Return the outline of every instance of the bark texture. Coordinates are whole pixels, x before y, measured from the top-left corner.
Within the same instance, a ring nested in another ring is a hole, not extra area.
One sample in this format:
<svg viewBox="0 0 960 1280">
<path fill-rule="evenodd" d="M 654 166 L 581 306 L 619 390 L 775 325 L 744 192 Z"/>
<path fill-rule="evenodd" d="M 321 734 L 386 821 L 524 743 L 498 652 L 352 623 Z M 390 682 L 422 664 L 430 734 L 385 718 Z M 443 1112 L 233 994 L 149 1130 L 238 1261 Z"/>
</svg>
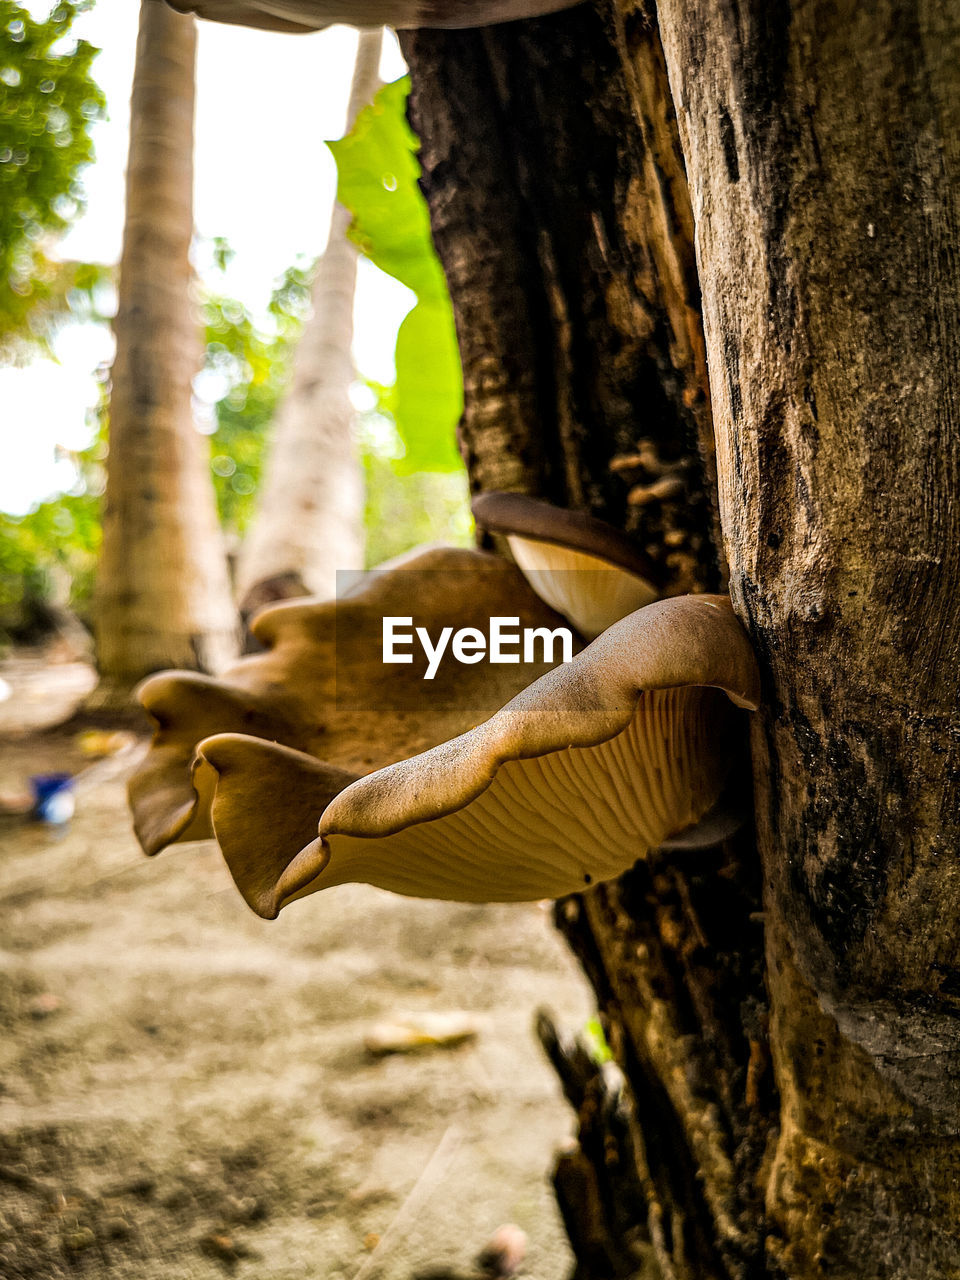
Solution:
<svg viewBox="0 0 960 1280">
<path fill-rule="evenodd" d="M 766 705 L 754 732 L 758 835 L 764 867 L 774 1063 L 783 1098 L 781 1134 L 767 1189 L 770 1265 L 791 1277 L 955 1277 L 960 1253 L 960 1045 L 956 851 L 960 840 L 960 362 L 960 17 L 956 6 L 897 0 L 870 5 L 660 0 L 660 18 L 691 182 L 717 427 L 721 506 L 735 604 L 753 634 L 766 678 Z"/>
<path fill-rule="evenodd" d="M 581 1150 L 560 1159 L 556 1184 L 583 1280 L 605 1277 L 914 1280 L 958 1275 L 960 1203 L 957 862 L 960 827 L 960 503 L 960 209 L 960 27 L 955 6 L 889 0 L 877 5 L 687 0 L 614 0 L 544 19 L 454 36 L 424 31 L 403 37 L 414 80 L 411 117 L 423 140 L 424 185 L 457 316 L 468 397 L 460 436 L 475 488 L 521 489 L 590 510 L 627 529 L 674 570 L 673 589 L 704 589 L 724 560 L 710 555 L 711 422 L 705 350 L 717 423 L 720 509 L 733 598 L 757 645 L 767 689 L 753 744 L 759 855 L 749 833 L 715 851 L 654 859 L 614 884 L 558 905 L 558 919 L 591 977 L 629 1092 L 611 1108 L 602 1082 L 567 1085 L 581 1119 Z"/>
<path fill-rule="evenodd" d="M 550 18 L 453 36 L 424 31 L 402 37 L 413 78 L 412 119 L 422 139 L 423 182 L 457 317 L 467 393 L 461 439 L 474 487 L 520 489 L 591 511 L 630 531 L 667 572 L 671 592 L 707 589 L 722 577 L 711 515 L 712 431 L 694 254 L 692 216 L 664 60 L 655 24 L 626 4 L 621 9 L 584 7 Z M 776 1096 L 768 1066 L 758 863 L 749 837 L 717 850 L 656 858 L 618 882 L 558 905 L 558 920 L 594 983 L 609 1039 L 629 1086 L 613 1105 L 602 1082 L 572 1092 L 581 1122 L 581 1150 L 561 1157 L 556 1173 L 558 1196 L 578 1258 L 577 1280 L 643 1275 L 651 1280 L 705 1280 L 763 1275 L 764 1224 L 761 1171 L 775 1135 Z"/>
<path fill-rule="evenodd" d="M 209 467 L 209 443 L 192 425 L 191 383 L 202 361 L 201 336 L 190 296 L 191 270 L 195 20 L 177 15 L 158 0 L 143 0 L 133 86 L 126 209 L 110 405 L 110 448 L 97 593 L 97 650 L 101 681 L 93 701 L 101 704 L 124 699 L 134 683 L 151 671 L 171 666 L 217 670 L 236 653 L 236 622 Z"/>
<path fill-rule="evenodd" d="M 332 598 L 336 593 L 336 571 L 364 568 L 363 498 L 363 474 L 351 430 L 354 415 L 348 393 L 355 374 L 352 355 L 353 314 L 358 252 L 347 236 L 351 217 L 347 209 L 335 201 L 326 249 L 318 261 L 311 289 L 312 312 L 297 347 L 291 385 L 274 421 L 266 469 L 254 522 L 241 547 L 237 569 L 237 592 L 245 614 L 267 599 L 308 594 Z M 378 86 L 382 28 L 360 32 L 345 131 L 349 131 L 358 112 L 372 100 Z"/>
<path fill-rule="evenodd" d="M 434 31 L 403 33 L 401 43 L 413 73 L 411 119 L 422 140 L 423 188 L 429 202 L 435 239 L 451 288 L 464 372 L 466 408 L 461 424 L 461 446 L 475 490 L 521 490 L 596 513 L 631 532 L 646 551 L 666 567 L 677 591 L 718 584 L 722 574 L 711 539 L 712 436 L 692 239 L 692 221 L 661 57 L 655 83 L 645 91 L 623 73 L 612 14 L 606 24 L 591 7 L 582 6 L 556 17 L 452 34 Z"/>
</svg>

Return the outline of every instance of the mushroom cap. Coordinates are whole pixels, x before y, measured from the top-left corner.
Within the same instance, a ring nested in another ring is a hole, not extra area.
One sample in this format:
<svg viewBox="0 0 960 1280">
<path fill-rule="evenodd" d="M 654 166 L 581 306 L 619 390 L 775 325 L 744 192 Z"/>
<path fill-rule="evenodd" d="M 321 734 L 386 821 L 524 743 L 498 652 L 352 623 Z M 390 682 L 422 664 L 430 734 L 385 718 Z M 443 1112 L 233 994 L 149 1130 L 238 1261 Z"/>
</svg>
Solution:
<svg viewBox="0 0 960 1280">
<path fill-rule="evenodd" d="M 306 33 L 337 23 L 345 23 L 363 27 L 391 26 L 395 28 L 469 28 L 537 16 L 570 7 L 580 0 L 167 0 L 171 7 L 182 13 L 190 13 L 207 20 L 281 32 Z"/>
<path fill-rule="evenodd" d="M 652 560 L 643 554 L 627 536 L 606 522 L 586 513 L 558 507 L 546 501 L 515 492 L 492 491 L 475 496 L 471 503 L 476 523 L 490 532 L 515 535 L 585 553 L 652 581 L 657 580 L 659 570 Z"/>
<path fill-rule="evenodd" d="M 216 780 L 210 769 L 191 771 L 196 743 L 205 734 L 197 731 L 200 724 L 288 741 L 297 740 L 297 729 L 280 707 L 255 689 L 191 671 L 168 671 L 150 677 L 139 685 L 137 697 L 156 725 L 148 752 L 128 781 L 127 792 L 137 838 L 147 855 L 157 854 L 170 843 L 207 839 L 213 834 L 209 816 Z"/>
<path fill-rule="evenodd" d="M 475 901 L 516 901 L 555 897 L 621 874 L 649 849 L 698 822 L 715 807 L 745 747 L 745 731 L 736 708 L 756 709 L 760 685 L 753 653 L 726 597 L 689 596 L 656 603 L 615 624 L 575 659 L 540 678 L 482 724 L 452 740 L 355 781 L 322 806 L 318 792 L 319 837 L 300 849 L 278 850 L 264 806 L 250 802 L 250 789 L 259 787 L 254 774 L 226 774 L 218 780 L 213 821 L 224 855 L 247 902 L 268 919 L 294 899 L 346 881 L 366 882 L 409 896 Z M 271 869 L 287 863 L 268 892 L 262 876 L 251 886 L 246 871 L 266 843 Z M 216 768 L 217 744 L 202 743 L 198 753 Z M 237 821 L 241 805 L 253 821 Z"/>
<path fill-rule="evenodd" d="M 232 805 L 217 812 L 217 835 L 233 852 L 232 872 L 237 880 L 245 885 L 245 896 L 252 902 L 269 902 L 277 880 L 285 868 L 284 849 L 296 848 L 314 837 L 318 804 L 323 807 L 341 790 L 356 779 L 356 775 L 279 744 L 240 734 L 224 733 L 203 741 L 194 764 L 194 771 L 208 771 L 222 787 L 231 791 Z M 264 802 L 270 808 L 269 841 L 253 848 L 241 837 L 250 824 L 261 822 Z M 256 779 L 254 787 L 244 787 L 243 779 Z M 240 779 L 240 788 L 233 788 L 232 779 Z"/>
<path fill-rule="evenodd" d="M 513 558 L 540 598 L 568 618 L 587 639 L 593 639 L 618 620 L 657 599 L 664 584 L 662 570 L 622 532 L 587 513 L 568 510 L 520 493 L 490 492 L 477 496 L 471 505 L 478 526 L 506 537 Z"/>
<path fill-rule="evenodd" d="M 139 687 L 139 699 L 157 725 L 150 749 L 127 786 L 135 830 L 145 853 L 155 854 L 171 842 L 208 838 L 214 834 L 209 815 L 213 791 L 211 770 L 192 769 L 197 743 L 217 733 L 236 733 L 271 740 L 358 775 L 423 750 L 481 720 L 530 680 L 530 665 L 467 666 L 444 661 L 429 685 L 423 682 L 425 659 L 415 646 L 413 664 L 385 667 L 382 661 L 382 620 L 385 615 L 411 616 L 434 636 L 442 625 L 487 627 L 492 613 L 519 617 L 521 627 L 557 628 L 563 620 L 539 600 L 517 569 L 491 554 L 451 547 L 430 547 L 392 561 L 389 568 L 357 576 L 337 601 L 298 600 L 270 606 L 255 617 L 250 628 L 266 651 L 242 658 L 218 678 L 173 670 L 150 677 Z"/>
</svg>

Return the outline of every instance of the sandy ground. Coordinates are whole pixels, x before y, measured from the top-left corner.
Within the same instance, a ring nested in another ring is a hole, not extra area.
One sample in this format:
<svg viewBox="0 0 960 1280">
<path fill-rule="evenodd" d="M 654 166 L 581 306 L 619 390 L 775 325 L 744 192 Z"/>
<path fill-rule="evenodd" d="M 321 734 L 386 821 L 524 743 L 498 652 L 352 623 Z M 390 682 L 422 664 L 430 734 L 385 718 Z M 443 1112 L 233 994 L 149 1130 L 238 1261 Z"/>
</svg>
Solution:
<svg viewBox="0 0 960 1280">
<path fill-rule="evenodd" d="M 231 1273 L 254 1280 L 466 1280 L 477 1275 L 475 1255 L 501 1223 L 516 1222 L 529 1236 L 521 1277 L 563 1280 L 572 1266 L 547 1180 L 554 1152 L 572 1131 L 572 1118 L 531 1031 L 534 1010 L 545 1004 L 569 1027 L 581 1027 L 591 1015 L 591 996 L 542 907 L 480 907 L 409 901 L 352 885 L 297 903 L 276 922 L 261 922 L 243 906 L 213 845 L 183 846 L 148 862 L 132 840 L 123 796 L 128 757 L 99 767 L 80 788 L 77 814 L 65 832 L 13 817 L 0 818 L 0 1278 L 121 1277 L 127 1280 L 204 1280 Z M 84 668 L 48 670 L 28 661 L 0 666 L 14 696 L 0 704 L 0 795 L 16 792 L 32 772 L 85 767 L 73 736 L 39 729 L 84 691 Z M 466 1010 L 483 1024 L 472 1044 L 376 1058 L 363 1047 L 370 1027 L 399 1013 Z"/>
</svg>

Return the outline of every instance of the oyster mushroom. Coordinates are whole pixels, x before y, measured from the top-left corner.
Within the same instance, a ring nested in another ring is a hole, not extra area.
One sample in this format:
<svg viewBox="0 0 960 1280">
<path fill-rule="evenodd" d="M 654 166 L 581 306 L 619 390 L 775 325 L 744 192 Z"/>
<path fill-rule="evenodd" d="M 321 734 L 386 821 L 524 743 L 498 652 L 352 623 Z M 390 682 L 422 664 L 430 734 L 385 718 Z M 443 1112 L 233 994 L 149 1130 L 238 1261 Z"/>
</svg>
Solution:
<svg viewBox="0 0 960 1280">
<path fill-rule="evenodd" d="M 176 11 L 215 21 L 282 32 L 309 32 L 337 23 L 374 27 L 386 25 L 398 28 L 462 28 L 482 26 L 545 14 L 570 7 L 580 0 L 167 0 Z"/>
<path fill-rule="evenodd" d="M 281 866 L 262 856 L 264 849 L 245 842 L 236 827 L 261 820 L 255 809 L 267 800 L 271 832 L 269 848 L 294 849 L 312 839 L 316 831 L 317 805 L 325 806 L 337 793 L 356 780 L 356 775 L 279 744 L 239 734 L 222 734 L 209 740 L 209 755 L 199 755 L 194 763 L 194 775 L 208 773 L 217 787 L 231 791 L 235 801 L 229 811 L 221 810 L 217 836 L 233 850 L 231 870 L 236 880 L 247 886 L 245 892 L 256 901 L 265 900 L 273 891 Z"/>
<path fill-rule="evenodd" d="M 487 531 L 505 536 L 514 560 L 540 597 L 572 622 L 586 639 L 593 639 L 613 623 L 658 598 L 663 582 L 661 572 L 622 532 L 589 514 L 567 510 L 520 493 L 490 492 L 475 497 L 472 506 L 476 524 Z"/>
<path fill-rule="evenodd" d="M 746 754 L 742 709 L 755 710 L 760 696 L 757 669 L 750 645 L 725 596 L 688 596 L 655 603 L 616 623 L 572 661 L 544 675 L 476 728 L 419 755 L 360 778 L 329 799 L 319 785 L 307 801 L 308 780 L 298 790 L 298 803 L 313 803 L 320 836 L 299 848 L 275 838 L 275 817 L 289 794 L 263 782 L 262 747 L 223 735 L 200 743 L 197 755 L 219 774 L 212 815 L 218 840 L 241 893 L 255 912 L 268 919 L 297 898 L 349 881 L 369 883 L 404 895 L 478 902 L 533 900 L 559 896 L 620 875 L 647 852 L 711 813 Z"/>
<path fill-rule="evenodd" d="M 492 614 L 517 616 L 521 627 L 558 628 L 563 620 L 539 600 L 516 569 L 493 555 L 466 549 L 433 546 L 395 560 L 386 568 L 362 575 L 335 601 L 297 600 L 270 606 L 255 618 L 250 628 L 266 651 L 242 658 L 219 678 L 174 670 L 151 676 L 139 688 L 140 701 L 157 725 L 150 749 L 127 786 L 136 833 L 145 852 L 153 855 L 172 842 L 209 838 L 213 833 L 209 815 L 215 778 L 204 767 L 191 772 L 197 743 L 218 732 L 234 732 L 277 742 L 356 775 L 419 752 L 485 718 L 531 679 L 531 664 L 476 667 L 445 662 L 428 686 L 423 681 L 425 658 L 415 653 L 411 665 L 385 666 L 382 661 L 382 619 L 388 615 L 411 615 L 433 633 L 445 625 L 486 627 Z M 553 664 L 540 663 L 537 674 Z"/>
</svg>

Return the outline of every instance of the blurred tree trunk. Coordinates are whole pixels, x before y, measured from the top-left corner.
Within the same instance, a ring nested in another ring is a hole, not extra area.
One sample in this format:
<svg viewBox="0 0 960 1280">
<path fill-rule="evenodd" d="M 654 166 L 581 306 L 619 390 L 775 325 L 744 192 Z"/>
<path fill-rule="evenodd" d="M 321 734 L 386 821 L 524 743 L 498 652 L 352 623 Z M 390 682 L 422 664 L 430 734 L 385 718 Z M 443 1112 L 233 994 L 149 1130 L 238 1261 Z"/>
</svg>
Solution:
<svg viewBox="0 0 960 1280">
<path fill-rule="evenodd" d="M 334 203 L 327 247 L 318 261 L 311 290 L 312 314 L 298 343 L 290 388 L 279 409 L 273 428 L 265 473 L 254 520 L 241 546 L 237 567 L 237 591 L 245 615 L 270 599 L 307 594 L 334 597 L 337 571 L 364 567 L 364 492 L 362 472 L 352 434 L 353 411 L 348 392 L 355 375 L 352 354 L 353 314 L 358 252 L 347 236 L 351 214 L 338 202 Z M 344 132 L 349 132 L 359 111 L 371 101 L 378 88 L 383 29 L 361 30 Z"/>
<path fill-rule="evenodd" d="M 169 666 L 217 670 L 235 654 L 237 628 L 209 466 L 209 441 L 194 428 L 191 400 L 193 378 L 202 364 L 201 334 L 190 295 L 191 281 L 194 79 L 196 35 L 194 19 L 177 15 L 158 0 L 142 0 L 131 108 L 126 209 L 110 405 L 108 474 L 95 610 L 100 685 L 93 695 L 93 706 L 124 703 L 133 684 L 149 672 Z"/>
<path fill-rule="evenodd" d="M 960 22 L 955 8 L 888 0 L 879 6 L 701 2 L 605 0 L 551 17 L 473 32 L 409 32 L 401 39 L 414 78 L 410 113 L 422 140 L 423 182 L 457 317 L 467 394 L 460 436 L 474 487 L 523 489 L 599 514 L 628 530 L 672 570 L 672 590 L 707 589 L 730 577 L 735 606 L 755 641 L 767 692 L 754 737 L 757 832 L 704 852 L 659 856 L 613 884 L 558 904 L 557 916 L 593 983 L 627 1094 L 545 1036 L 581 1118 L 581 1147 L 558 1161 L 557 1191 L 583 1280 L 747 1280 L 751 1277 L 911 1280 L 956 1277 L 960 1245 L 956 851 L 960 837 L 960 385 L 960 174 Z"/>
</svg>

